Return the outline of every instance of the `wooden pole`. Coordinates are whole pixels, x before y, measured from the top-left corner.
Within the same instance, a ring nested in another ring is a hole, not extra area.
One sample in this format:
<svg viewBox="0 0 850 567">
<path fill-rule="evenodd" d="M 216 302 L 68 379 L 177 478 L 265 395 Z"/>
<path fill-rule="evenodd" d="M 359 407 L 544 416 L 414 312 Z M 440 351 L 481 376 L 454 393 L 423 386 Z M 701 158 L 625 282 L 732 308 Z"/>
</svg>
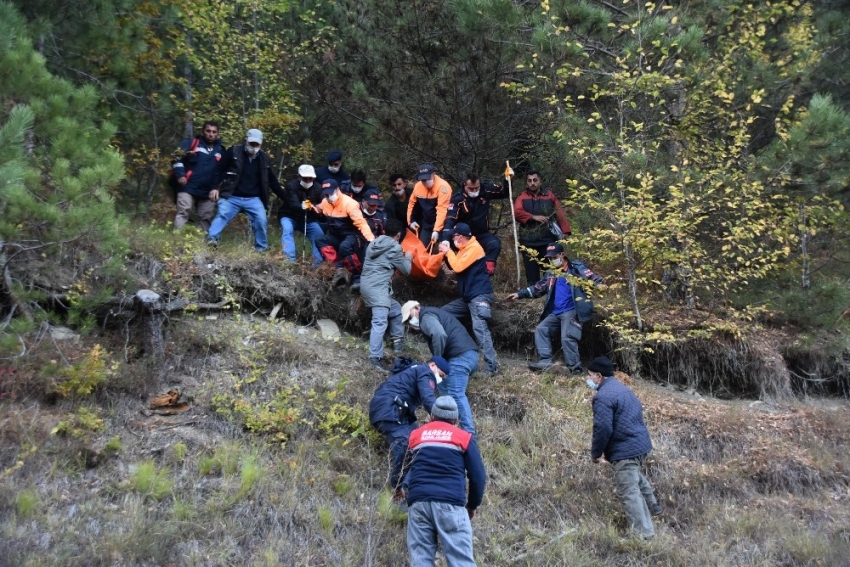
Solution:
<svg viewBox="0 0 850 567">
<path fill-rule="evenodd" d="M 509 196 L 514 240 L 515 244 L 515 249 L 517 276 L 516 286 L 518 289 L 521 285 L 521 279 L 520 256 L 519 246 L 514 206 L 514 201 L 512 193 L 512 177 L 507 174 L 511 168 L 508 160 L 506 162 L 506 177 L 508 184 Z"/>
</svg>

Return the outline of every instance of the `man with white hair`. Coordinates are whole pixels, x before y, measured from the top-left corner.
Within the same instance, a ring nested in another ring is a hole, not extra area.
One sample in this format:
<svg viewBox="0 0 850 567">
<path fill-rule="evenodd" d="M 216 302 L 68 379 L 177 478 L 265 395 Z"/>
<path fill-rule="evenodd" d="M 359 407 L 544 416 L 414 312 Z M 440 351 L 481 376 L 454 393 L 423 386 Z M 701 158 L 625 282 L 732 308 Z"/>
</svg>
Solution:
<svg viewBox="0 0 850 567">
<path fill-rule="evenodd" d="M 218 209 L 207 235 L 207 245 L 218 246 L 222 232 L 229 222 L 241 211 L 248 216 L 252 226 L 255 242 L 254 249 L 261 252 L 268 250 L 267 225 L 267 212 L 271 192 L 284 200 L 284 193 L 276 176 L 272 173 L 269 156 L 260 149 L 263 141 L 263 133 L 257 129 L 248 129 L 244 144 L 237 144 L 226 150 L 215 172 L 213 187 L 209 194 L 209 199 L 218 204 Z"/>
<path fill-rule="evenodd" d="M 290 180 L 286 185 L 284 191 L 285 196 L 278 211 L 279 220 L 282 230 L 281 242 L 283 256 L 290 261 L 295 261 L 297 256 L 294 234 L 295 229 L 301 232 L 310 241 L 312 249 L 313 267 L 317 266 L 324 260 L 316 244 L 317 240 L 324 235 L 323 231 L 319 222 L 319 215 L 312 209 L 312 204 L 317 204 L 321 202 L 321 185 L 316 179 L 316 173 L 313 166 L 309 164 L 301 164 L 298 169 L 298 176 Z"/>
</svg>

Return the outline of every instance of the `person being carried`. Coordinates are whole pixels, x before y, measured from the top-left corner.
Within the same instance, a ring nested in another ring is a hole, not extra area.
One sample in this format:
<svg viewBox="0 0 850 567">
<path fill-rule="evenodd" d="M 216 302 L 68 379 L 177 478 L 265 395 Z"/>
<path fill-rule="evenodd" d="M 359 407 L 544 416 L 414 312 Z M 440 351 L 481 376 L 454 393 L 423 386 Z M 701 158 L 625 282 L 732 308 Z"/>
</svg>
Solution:
<svg viewBox="0 0 850 567">
<path fill-rule="evenodd" d="M 325 259 L 338 269 L 334 279 L 334 286 L 340 282 L 351 283 L 351 275 L 359 275 L 362 268 L 359 253 L 366 244 L 374 240 L 374 236 L 363 216 L 359 204 L 351 198 L 342 193 L 336 181 L 329 179 L 322 183 L 322 202 L 314 210 L 320 214 L 327 224 L 327 232 L 317 240 L 317 246 Z"/>
<path fill-rule="evenodd" d="M 210 200 L 218 203 L 218 210 L 207 235 L 207 245 L 218 246 L 222 232 L 227 225 L 238 213 L 243 212 L 248 216 L 253 230 L 255 251 L 264 251 L 268 249 L 267 226 L 267 212 L 271 191 L 284 201 L 285 196 L 277 178 L 272 172 L 269 156 L 261 150 L 263 135 L 259 129 L 248 129 L 244 143 L 227 149 L 217 167 L 213 183 L 214 188 L 209 195 Z"/>
<path fill-rule="evenodd" d="M 430 567 L 434 565 L 438 541 L 444 553 L 447 565 L 454 567 L 475 566 L 471 521 L 482 502 L 486 483 L 486 470 L 474 436 L 456 426 L 458 421 L 458 408 L 453 397 L 443 396 L 436 400 L 431 409 L 431 422 L 411 432 L 408 447 L 408 454 L 405 461 L 409 466 L 405 479 L 408 515 L 407 542 L 411 565 L 415 567 Z"/>
<path fill-rule="evenodd" d="M 486 372 L 492 375 L 498 374 L 498 363 L 488 323 L 492 317 L 491 307 L 495 297 L 491 281 L 487 272 L 485 251 L 472 234 L 470 227 L 465 223 L 460 223 L 455 226 L 452 236 L 453 243 L 458 252 L 452 251 L 448 243 L 444 242 L 440 244 L 439 251 L 446 253 L 445 260 L 457 276 L 458 291 L 461 297 L 443 306 L 444 310 L 460 319 L 470 317 L 476 342 L 483 355 L 486 366 Z"/>
<path fill-rule="evenodd" d="M 503 199 L 509 196 L 508 187 L 506 182 L 501 186 L 482 180 L 474 173 L 467 173 L 462 192 L 453 195 L 448 208 L 448 212 L 443 232 L 444 238 L 449 239 L 455 226 L 460 223 L 465 223 L 470 227 L 472 234 L 485 251 L 485 261 L 488 275 L 493 275 L 501 249 L 501 242 L 499 238 L 490 232 L 489 219 L 491 201 L 495 199 Z"/>
<path fill-rule="evenodd" d="M 538 263 L 549 245 L 556 242 L 559 238 L 550 230 L 549 221 L 556 221 L 562 233 L 567 236 L 571 234 L 571 228 L 560 200 L 550 191 L 542 187 L 542 183 L 539 172 L 534 169 L 526 173 L 527 189 L 516 198 L 514 204 L 514 212 L 516 220 L 519 224 L 518 231 L 519 244 L 536 252 L 535 256 L 526 251 L 522 252 L 524 266 L 528 285 L 532 285 L 540 279 L 540 267 Z"/>
<path fill-rule="evenodd" d="M 411 328 L 420 332 L 427 338 L 431 354 L 447 359 L 450 370 L 446 378 L 440 385 L 439 390 L 441 394 L 447 394 L 453 397 L 457 403 L 459 410 L 460 427 L 474 436 L 475 432 L 470 405 L 466 395 L 470 374 L 477 371 L 479 363 L 477 346 L 461 323 L 452 315 L 443 309 L 432 307 L 421 307 L 418 301 L 408 301 L 402 307 L 402 322 L 408 322 Z"/>
<path fill-rule="evenodd" d="M 388 484 L 398 493 L 397 500 L 401 494 L 402 467 L 410 433 L 418 426 L 415 411 L 420 405 L 430 412 L 435 401 L 435 388 L 448 371 L 448 363 L 442 357 L 434 357 L 426 363 L 408 365 L 401 370 L 390 375 L 375 391 L 369 406 L 369 417 L 371 425 L 385 436 L 393 458 Z"/>
<path fill-rule="evenodd" d="M 318 240 L 324 233 L 319 222 L 319 216 L 313 209 L 312 204 L 321 202 L 321 185 L 315 181 L 316 174 L 312 165 L 302 164 L 298 169 L 298 176 L 287 183 L 284 192 L 285 196 L 278 210 L 279 221 L 282 229 L 281 244 L 284 257 L 291 262 L 296 261 L 296 248 L 294 234 L 295 230 L 302 231 L 311 244 L 314 268 L 324 260 L 316 244 Z"/>
<path fill-rule="evenodd" d="M 624 507 L 628 521 L 634 532 L 645 539 L 652 538 L 656 533 L 650 516 L 661 514 L 661 510 L 651 485 L 642 472 L 652 447 L 650 436 L 644 421 L 641 403 L 630 389 L 613 377 L 615 367 L 609 358 L 603 356 L 594 359 L 588 365 L 587 385 L 596 392 L 592 401 L 593 419 L 591 458 L 593 463 L 598 463 L 603 456 L 611 463 L 615 490 Z"/>
<path fill-rule="evenodd" d="M 173 178 L 176 182 L 176 213 L 173 227 L 178 230 L 183 228 L 189 219 L 193 207 L 198 217 L 198 224 L 206 233 L 209 229 L 215 212 L 215 202 L 210 199 L 216 168 L 225 151 L 224 145 L 219 138 L 219 127 L 216 122 L 208 121 L 203 124 L 202 135 L 184 140 L 179 147 L 184 153 L 183 158 L 173 163 Z"/>
<path fill-rule="evenodd" d="M 371 327 L 369 345 L 369 355 L 371 364 L 381 371 L 385 371 L 382 361 L 384 350 L 384 338 L 389 321 L 389 332 L 394 354 L 402 351 L 404 332 L 400 305 L 393 297 L 392 278 L 396 269 L 405 276 L 410 274 L 412 252 L 404 254 L 398 241 L 404 228 L 398 220 L 392 219 L 386 222 L 386 234 L 379 236 L 366 248 L 361 277 L 361 294 L 366 306 L 372 309 Z"/>
<path fill-rule="evenodd" d="M 450 185 L 436 174 L 433 166 L 429 164 L 423 164 L 418 168 L 417 175 L 418 181 L 415 186 L 408 202 L 407 215 L 407 223 L 410 229 L 418 231 L 419 237 L 426 247 L 431 242 L 437 242 L 441 231 L 443 230 L 448 208 L 452 195 L 452 189 Z"/>
<path fill-rule="evenodd" d="M 603 278 L 592 271 L 579 260 L 570 260 L 565 253 L 563 245 L 557 243 L 548 245 L 545 255 L 552 267 L 540 281 L 507 296 L 508 300 L 534 298 L 546 295 L 547 299 L 540 321 L 535 330 L 534 342 L 539 358 L 538 362 L 528 365 L 533 370 L 546 370 L 552 367 L 553 345 L 555 335 L 559 333 L 566 366 L 573 374 L 583 373 L 578 345 L 582 335 L 582 324 L 592 319 L 594 306 L 580 282 L 583 279 L 604 290 Z"/>
</svg>

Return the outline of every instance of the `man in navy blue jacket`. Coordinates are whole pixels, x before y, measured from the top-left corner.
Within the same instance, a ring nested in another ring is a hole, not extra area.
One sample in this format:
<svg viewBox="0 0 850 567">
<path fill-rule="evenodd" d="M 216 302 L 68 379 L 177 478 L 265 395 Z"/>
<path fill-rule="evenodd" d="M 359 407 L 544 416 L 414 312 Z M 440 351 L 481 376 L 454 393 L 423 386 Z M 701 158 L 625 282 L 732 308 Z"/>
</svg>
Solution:
<svg viewBox="0 0 850 567">
<path fill-rule="evenodd" d="M 612 464 L 616 492 L 624 507 L 628 521 L 635 532 L 646 540 L 655 535 L 651 517 L 661 512 L 652 487 L 641 471 L 652 448 L 651 440 L 643 419 L 641 403 L 630 389 L 613 377 L 615 365 L 605 356 L 594 358 L 588 366 L 587 386 L 596 391 L 592 404 L 593 412 L 593 427 L 591 451 L 592 462 L 597 463 L 602 456 Z"/>
<path fill-rule="evenodd" d="M 486 482 L 486 474 L 482 458 L 474 437 L 468 432 L 458 428 L 458 408 L 452 396 L 442 396 L 436 400 L 431 411 L 431 422 L 411 432 L 406 461 L 409 465 L 405 486 L 407 490 L 408 518 L 407 542 L 412 567 L 433 567 L 439 539 L 448 565 L 452 567 L 475 567 L 471 521 L 482 501 Z M 467 496 L 467 478 L 470 483 Z"/>
<path fill-rule="evenodd" d="M 203 124 L 202 135 L 186 139 L 180 144 L 180 148 L 184 153 L 183 157 L 173 164 L 173 173 L 177 183 L 175 229 L 181 229 L 186 223 L 194 207 L 198 217 L 199 225 L 205 232 L 209 230 L 215 211 L 215 202 L 210 199 L 210 191 L 214 188 L 213 179 L 217 165 L 226 150 L 219 138 L 219 127 L 216 122 L 208 121 Z"/>
<path fill-rule="evenodd" d="M 390 476 L 390 485 L 396 490 L 400 489 L 402 466 L 410 434 L 418 425 L 415 414 L 416 409 L 421 405 L 430 412 L 436 398 L 435 388 L 448 372 L 449 368 L 448 364 L 442 357 L 435 356 L 427 364 L 414 364 L 389 376 L 376 390 L 370 403 L 369 414 L 370 423 L 380 432 L 385 435 L 393 457 L 393 464 Z"/>
</svg>

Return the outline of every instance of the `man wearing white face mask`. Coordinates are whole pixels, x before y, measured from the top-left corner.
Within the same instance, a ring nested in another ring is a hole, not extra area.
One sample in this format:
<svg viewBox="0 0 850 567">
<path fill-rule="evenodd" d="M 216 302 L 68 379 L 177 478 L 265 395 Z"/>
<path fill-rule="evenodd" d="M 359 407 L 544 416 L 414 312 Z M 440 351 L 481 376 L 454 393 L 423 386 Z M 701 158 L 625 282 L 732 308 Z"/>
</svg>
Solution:
<svg viewBox="0 0 850 567">
<path fill-rule="evenodd" d="M 272 173 L 269 156 L 261 150 L 263 136 L 261 130 L 251 129 L 247 131 L 244 144 L 235 145 L 226 150 L 214 173 L 213 189 L 209 195 L 210 200 L 218 203 L 218 209 L 207 235 L 207 244 L 217 247 L 222 232 L 226 226 L 238 213 L 243 212 L 249 217 L 255 238 L 254 248 L 258 251 L 268 250 L 267 227 L 267 212 L 271 191 L 282 200 L 286 198 L 277 177 Z"/>
<path fill-rule="evenodd" d="M 427 338 L 430 350 L 434 356 L 442 356 L 448 361 L 449 371 L 444 381 L 440 384 L 438 389 L 441 395 L 450 395 L 457 402 L 459 414 L 460 427 L 470 433 L 475 434 L 470 405 L 466 393 L 470 375 L 479 369 L 478 350 L 475 342 L 460 322 L 452 315 L 443 309 L 432 307 L 421 307 L 417 301 L 408 301 L 402 307 L 402 323 L 407 322 L 412 329 L 419 331 Z"/>
<path fill-rule="evenodd" d="M 407 225 L 413 230 L 418 230 L 419 237 L 425 246 L 437 241 L 444 226 L 450 201 L 452 197 L 452 189 L 448 182 L 439 177 L 431 164 L 422 164 L 417 171 L 417 181 L 409 200 L 407 212 Z"/>
<path fill-rule="evenodd" d="M 298 176 L 287 183 L 285 187 L 285 198 L 282 202 L 278 211 L 279 220 L 282 230 L 281 244 L 284 257 L 290 261 L 296 261 L 296 248 L 294 234 L 296 230 L 304 233 L 311 243 L 314 268 L 322 262 L 323 258 L 317 247 L 316 242 L 324 233 L 319 223 L 319 215 L 312 210 L 312 204 L 321 202 L 321 184 L 315 180 L 316 174 L 312 165 L 302 164 L 298 169 Z"/>
<path fill-rule="evenodd" d="M 547 296 L 545 308 L 535 331 L 535 346 L 540 360 L 528 366 L 533 370 L 549 370 L 553 365 L 553 347 L 554 337 L 559 333 L 566 366 L 572 374 L 577 375 L 583 373 L 578 345 L 582 335 L 582 324 L 592 319 L 594 305 L 579 280 L 588 280 L 588 285 L 604 289 L 603 278 L 593 272 L 579 260 L 570 260 L 566 255 L 562 244 L 557 243 L 548 245 L 545 256 L 552 267 L 540 281 L 506 297 L 510 300 Z"/>
<path fill-rule="evenodd" d="M 341 151 L 337 150 L 333 150 L 326 156 L 327 165 L 320 167 L 316 170 L 317 180 L 320 184 L 329 179 L 336 181 L 344 194 L 350 194 L 351 177 L 347 171 L 343 168 L 342 161 L 343 155 Z"/>
<path fill-rule="evenodd" d="M 346 193 L 360 203 L 363 202 L 368 192 L 373 190 L 378 192 L 380 195 L 380 190 L 375 186 L 368 183 L 365 171 L 357 169 L 351 172 L 351 176 L 350 193 Z"/>
<path fill-rule="evenodd" d="M 450 203 L 443 233 L 443 239 L 447 240 L 451 238 L 454 227 L 459 223 L 465 223 L 470 227 L 472 234 L 485 251 L 485 258 L 487 273 L 492 276 L 495 270 L 496 262 L 501 251 L 501 242 L 498 237 L 491 233 L 489 224 L 490 208 L 490 201 L 496 199 L 503 199 L 509 196 L 507 181 L 501 186 L 482 180 L 474 173 L 468 173 L 464 182 L 463 190 L 453 196 Z"/>
<path fill-rule="evenodd" d="M 343 193 L 335 181 L 327 179 L 322 185 L 322 203 L 314 209 L 325 220 L 328 230 L 316 243 L 326 261 L 338 268 L 334 280 L 334 286 L 341 282 L 350 283 L 352 275 L 359 276 L 362 269 L 360 253 L 367 243 L 373 241 L 375 237 L 365 219 L 357 202 Z"/>
</svg>

